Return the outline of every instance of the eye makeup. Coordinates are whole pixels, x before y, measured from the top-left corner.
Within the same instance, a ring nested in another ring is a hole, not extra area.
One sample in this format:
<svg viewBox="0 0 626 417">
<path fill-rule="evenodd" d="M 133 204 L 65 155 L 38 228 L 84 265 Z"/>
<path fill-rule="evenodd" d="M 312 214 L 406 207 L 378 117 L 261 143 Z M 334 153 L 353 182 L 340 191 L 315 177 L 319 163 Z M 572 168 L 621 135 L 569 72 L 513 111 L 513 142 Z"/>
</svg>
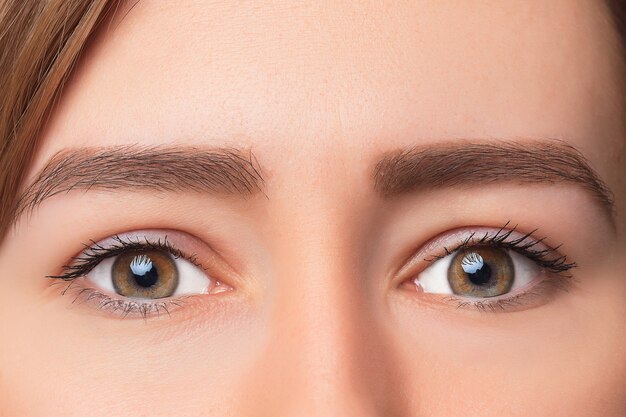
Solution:
<svg viewBox="0 0 626 417">
<path fill-rule="evenodd" d="M 509 220 L 505 225 L 493 233 L 488 230 L 484 231 L 473 231 L 462 241 L 453 246 L 443 246 L 443 252 L 425 259 L 425 261 L 431 263 L 455 252 L 473 246 L 492 247 L 512 250 L 534 261 L 541 267 L 555 273 L 564 273 L 576 267 L 575 262 L 569 262 L 566 256 L 559 253 L 559 249 L 561 245 L 554 247 L 550 247 L 545 244 L 546 237 L 538 238 L 533 237 L 539 230 L 535 229 L 530 232 L 523 234 L 517 232 L 518 225 L 508 229 L 510 222 Z"/>
<path fill-rule="evenodd" d="M 536 238 L 537 229 L 527 233 L 517 233 L 517 226 L 509 228 L 510 221 L 497 230 L 483 227 L 467 228 L 454 231 L 437 238 L 411 258 L 401 272 L 405 277 L 399 285 L 416 293 L 421 300 L 437 304 L 450 305 L 457 308 L 496 312 L 519 311 L 541 305 L 555 295 L 556 290 L 567 290 L 573 281 L 572 270 L 577 266 L 559 251 L 560 246 L 551 247 L 546 244 L 546 237 Z"/>
<path fill-rule="evenodd" d="M 138 316 L 144 318 L 165 314 L 169 316 L 171 311 L 182 308 L 189 297 L 201 295 L 212 295 L 232 290 L 229 286 L 213 278 L 198 260 L 198 256 L 188 254 L 171 243 L 166 234 L 154 231 L 147 231 L 121 235 L 115 235 L 101 242 L 91 242 L 81 254 L 75 257 L 62 269 L 61 274 L 47 276 L 55 281 L 53 285 L 66 283 L 65 288 L 61 291 L 62 295 L 74 295 L 73 303 L 85 303 L 118 316 L 125 317 Z"/>
<path fill-rule="evenodd" d="M 122 235 L 115 235 L 108 239 L 106 243 L 99 243 L 92 240 L 89 244 L 84 244 L 86 249 L 78 256 L 72 259 L 71 262 L 64 266 L 62 274 L 58 275 L 50 275 L 49 278 L 54 278 L 69 281 L 76 278 L 83 277 L 105 259 L 120 255 L 132 251 L 159 251 L 169 253 L 175 258 L 184 258 L 198 267 L 202 267 L 197 261 L 197 255 L 187 255 L 172 245 L 168 239 L 167 235 L 152 240 L 145 236 L 126 237 Z"/>
<path fill-rule="evenodd" d="M 546 238 L 536 238 L 537 230 L 522 234 L 508 222 L 500 228 L 479 227 L 459 229 L 436 238 L 415 254 L 408 263 L 401 286 L 412 291 L 426 301 L 485 311 L 512 311 L 531 308 L 544 302 L 554 295 L 556 289 L 563 290 L 569 287 L 576 264 L 559 251 L 560 246 L 552 247 L 545 244 Z M 218 294 L 234 289 L 215 278 L 200 262 L 195 252 L 182 250 L 184 239 L 176 239 L 176 246 L 164 231 L 144 231 L 116 235 L 99 242 L 91 241 L 82 252 L 63 267 L 61 273 L 47 276 L 55 281 L 53 285 L 66 284 L 61 294 L 74 296 L 73 303 L 86 303 L 121 317 L 136 316 L 144 318 L 166 314 L 182 308 L 189 297 Z"/>
</svg>

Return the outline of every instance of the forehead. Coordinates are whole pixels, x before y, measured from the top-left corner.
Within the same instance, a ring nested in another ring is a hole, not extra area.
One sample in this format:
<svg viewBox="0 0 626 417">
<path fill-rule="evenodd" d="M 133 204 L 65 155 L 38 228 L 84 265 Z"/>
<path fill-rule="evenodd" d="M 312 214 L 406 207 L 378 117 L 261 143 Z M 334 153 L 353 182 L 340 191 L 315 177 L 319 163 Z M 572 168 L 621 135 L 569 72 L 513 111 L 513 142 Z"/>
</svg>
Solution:
<svg viewBox="0 0 626 417">
<path fill-rule="evenodd" d="M 610 17 L 599 1 L 556 0 L 460 1 L 355 2 L 334 0 L 310 2 L 273 1 L 250 2 L 202 1 L 164 2 L 142 0 L 129 11 L 119 10 L 114 20 L 103 27 L 69 84 L 47 133 L 54 138 L 45 142 L 43 155 L 70 144 L 196 142 L 253 146 L 259 155 L 274 147 L 315 145 L 316 149 L 343 146 L 378 148 L 446 138 L 519 137 L 564 138 L 586 150 L 593 147 L 588 138 L 617 138 L 616 108 L 622 97 L 616 85 L 619 72 Z"/>
</svg>

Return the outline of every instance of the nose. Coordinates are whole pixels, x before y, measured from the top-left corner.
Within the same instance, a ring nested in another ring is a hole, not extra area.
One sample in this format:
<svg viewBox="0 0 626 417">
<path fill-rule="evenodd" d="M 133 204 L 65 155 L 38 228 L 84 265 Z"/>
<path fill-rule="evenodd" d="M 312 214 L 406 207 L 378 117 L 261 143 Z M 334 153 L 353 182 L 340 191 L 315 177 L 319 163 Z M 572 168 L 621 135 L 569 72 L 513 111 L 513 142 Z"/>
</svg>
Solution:
<svg viewBox="0 0 626 417">
<path fill-rule="evenodd" d="M 402 404 L 399 383 L 393 379 L 397 374 L 392 350 L 385 342 L 380 295 L 373 291 L 360 271 L 363 260 L 354 257 L 355 252 L 346 245 L 328 243 L 328 239 L 314 238 L 311 231 L 306 240 L 285 249 L 280 264 L 276 287 L 271 292 L 275 294 L 270 303 L 267 322 L 269 338 L 255 369 L 251 370 L 247 385 L 246 401 L 252 408 L 241 414 L 260 416 L 400 416 Z"/>
</svg>

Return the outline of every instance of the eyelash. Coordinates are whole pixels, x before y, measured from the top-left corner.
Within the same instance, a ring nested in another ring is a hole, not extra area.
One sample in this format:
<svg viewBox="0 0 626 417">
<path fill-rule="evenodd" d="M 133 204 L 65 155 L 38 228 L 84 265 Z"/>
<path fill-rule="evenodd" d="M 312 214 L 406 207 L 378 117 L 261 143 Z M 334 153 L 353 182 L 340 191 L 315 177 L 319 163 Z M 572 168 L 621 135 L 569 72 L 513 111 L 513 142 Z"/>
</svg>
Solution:
<svg viewBox="0 0 626 417">
<path fill-rule="evenodd" d="M 85 244 L 86 249 L 81 255 L 72 258 L 71 262 L 63 266 L 63 273 L 59 275 L 50 275 L 46 277 L 57 280 L 70 283 L 60 292 L 64 296 L 72 290 L 76 290 L 73 304 L 81 298 L 86 302 L 97 301 L 97 308 L 104 310 L 109 310 L 113 312 L 121 312 L 123 318 L 133 313 L 137 313 L 145 320 L 148 316 L 153 314 L 159 316 L 161 310 L 170 315 L 170 306 L 183 307 L 185 298 L 193 297 L 193 295 L 188 295 L 174 300 L 137 302 L 136 300 L 115 298 L 96 289 L 85 287 L 73 287 L 76 279 L 84 277 L 96 267 L 99 263 L 108 258 L 114 257 L 130 250 L 159 250 L 169 253 L 176 259 L 182 258 L 190 262 L 199 268 L 206 270 L 197 260 L 196 255 L 188 255 L 171 245 L 168 241 L 166 236 L 151 242 L 148 238 L 140 239 L 123 238 L 117 235 L 111 238 L 115 243 L 110 246 L 105 247 L 91 239 L 91 245 Z"/>
<path fill-rule="evenodd" d="M 80 256 L 73 258 L 71 263 L 63 267 L 64 273 L 60 275 L 47 276 L 50 278 L 55 278 L 70 281 L 77 278 L 83 277 L 97 266 L 101 262 L 105 259 L 116 256 L 130 250 L 160 250 L 169 253 L 176 259 L 182 258 L 187 260 L 199 268 L 204 269 L 197 259 L 196 255 L 188 255 L 171 245 L 168 241 L 166 235 L 163 239 L 159 239 L 155 242 L 150 242 L 146 237 L 142 242 L 139 238 L 134 241 L 129 238 L 125 240 L 116 235 L 111 238 L 117 243 L 108 247 L 104 247 L 92 240 L 91 245 L 85 245 L 86 251 Z"/>
<path fill-rule="evenodd" d="M 487 232 L 477 239 L 476 232 L 469 235 L 464 241 L 452 248 L 444 247 L 444 253 L 423 260 L 431 264 L 459 250 L 479 246 L 487 246 L 513 250 L 535 262 L 541 267 L 555 275 L 534 285 L 531 290 L 513 296 L 485 301 L 476 301 L 454 296 L 445 297 L 443 301 L 455 304 L 458 309 L 472 308 L 482 311 L 503 311 L 512 307 L 518 307 L 532 298 L 541 297 L 541 291 L 531 291 L 538 287 L 551 286 L 563 290 L 567 289 L 566 285 L 571 277 L 567 272 L 577 267 L 576 263 L 568 261 L 566 256 L 558 252 L 559 246 L 537 250 L 532 249 L 542 244 L 545 238 L 536 239 L 532 238 L 537 229 L 508 241 L 508 239 L 516 232 L 517 226 L 507 230 L 510 220 L 494 234 Z M 153 313 L 158 315 L 161 309 L 170 316 L 169 306 L 182 307 L 184 303 L 183 296 L 176 300 L 140 302 L 115 298 L 92 288 L 74 288 L 72 285 L 76 279 L 84 277 L 102 261 L 130 250 L 159 250 L 169 253 L 176 259 L 183 258 L 200 268 L 205 269 L 197 260 L 196 255 L 188 255 L 171 245 L 165 237 L 154 242 L 144 239 L 122 238 L 116 235 L 111 238 L 115 243 L 107 248 L 92 240 L 90 245 L 85 245 L 86 249 L 81 255 L 73 258 L 71 262 L 63 267 L 63 273 L 59 275 L 50 275 L 46 277 L 70 283 L 62 292 L 63 296 L 73 289 L 78 291 L 73 303 L 83 296 L 85 301 L 98 301 L 98 308 L 114 312 L 121 311 L 124 318 L 132 313 L 137 313 L 145 319 Z"/>
<path fill-rule="evenodd" d="M 543 249 L 534 249 L 545 241 L 546 237 L 536 239 L 532 237 L 539 229 L 535 229 L 511 240 L 508 239 L 517 231 L 517 225 L 507 230 L 510 223 L 509 221 L 494 234 L 487 232 L 480 237 L 476 238 L 476 232 L 472 233 L 462 242 L 451 249 L 444 246 L 444 253 L 425 259 L 426 263 L 433 263 L 460 250 L 481 246 L 493 247 L 515 251 L 533 261 L 539 266 L 554 275 L 536 283 L 527 291 L 507 297 L 495 297 L 490 300 L 473 300 L 456 296 L 443 297 L 443 301 L 456 305 L 457 309 L 471 309 L 495 312 L 522 307 L 529 304 L 533 299 L 540 298 L 550 289 L 567 291 L 572 275 L 567 272 L 577 267 L 576 262 L 569 262 L 566 256 L 559 253 L 560 245 Z"/>
<path fill-rule="evenodd" d="M 444 297 L 443 301 L 451 304 L 458 309 L 471 309 L 479 311 L 490 312 L 495 313 L 518 309 L 522 310 L 533 306 L 532 304 L 533 300 L 541 300 L 545 298 L 545 292 L 552 290 L 568 291 L 569 277 L 559 276 L 550 278 L 545 279 L 534 285 L 531 290 L 518 294 L 504 298 L 486 301 L 482 300 L 470 300 L 452 296 Z"/>
</svg>

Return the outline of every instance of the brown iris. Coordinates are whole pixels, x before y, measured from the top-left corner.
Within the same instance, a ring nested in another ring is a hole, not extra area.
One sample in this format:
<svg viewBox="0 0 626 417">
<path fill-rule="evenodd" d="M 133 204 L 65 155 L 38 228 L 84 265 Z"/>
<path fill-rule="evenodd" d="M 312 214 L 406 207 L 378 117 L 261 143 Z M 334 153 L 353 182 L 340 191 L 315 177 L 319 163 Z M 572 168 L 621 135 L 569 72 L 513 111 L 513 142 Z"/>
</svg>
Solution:
<svg viewBox="0 0 626 417">
<path fill-rule="evenodd" d="M 113 265 L 112 272 L 112 279 L 114 288 L 118 294 L 128 297 L 154 299 L 168 297 L 174 293 L 178 285 L 178 272 L 174 260 L 170 254 L 156 250 L 142 250 L 140 251 L 130 251 L 118 256 Z"/>
<path fill-rule="evenodd" d="M 477 247 L 460 250 L 452 260 L 448 272 L 448 280 L 454 294 L 471 297 L 493 297 L 507 293 L 511 289 L 514 279 L 514 267 L 511 257 L 505 250 L 489 247 Z"/>
</svg>

